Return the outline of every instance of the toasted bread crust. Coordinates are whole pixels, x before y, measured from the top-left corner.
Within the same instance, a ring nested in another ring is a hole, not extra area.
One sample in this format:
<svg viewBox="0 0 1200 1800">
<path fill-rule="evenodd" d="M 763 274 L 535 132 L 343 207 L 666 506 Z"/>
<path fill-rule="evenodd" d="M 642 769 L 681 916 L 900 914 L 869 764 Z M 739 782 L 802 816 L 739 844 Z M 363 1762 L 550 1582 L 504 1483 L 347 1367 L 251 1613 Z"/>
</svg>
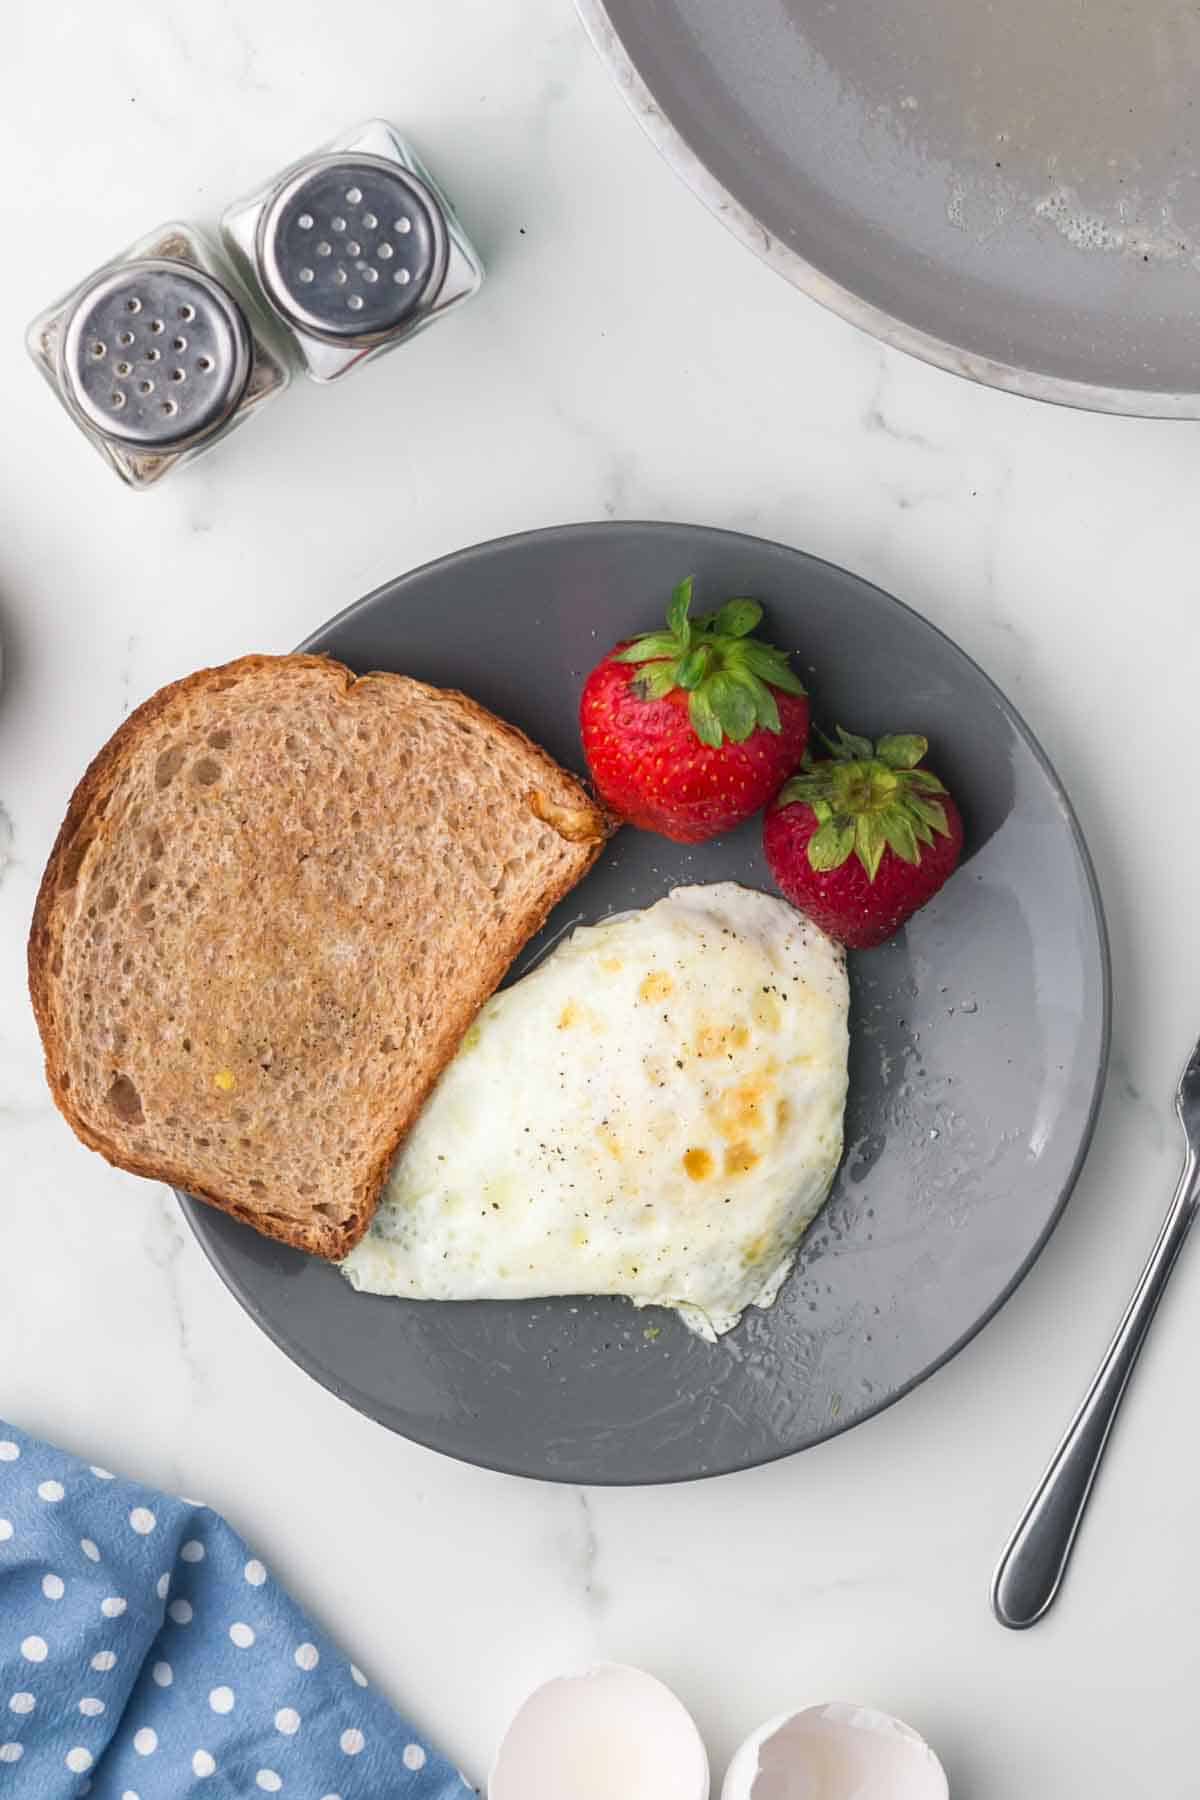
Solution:
<svg viewBox="0 0 1200 1800">
<path fill-rule="evenodd" d="M 512 960 L 560 900 L 595 864 L 613 824 L 579 784 L 523 733 L 466 696 L 381 673 L 358 678 L 342 664 L 309 654 L 279 657 L 251 655 L 219 667 L 202 670 L 160 690 L 129 716 L 93 760 L 74 792 L 47 864 L 36 901 L 28 945 L 29 990 L 45 1053 L 46 1075 L 55 1103 L 82 1142 L 119 1168 L 184 1189 L 270 1237 L 332 1261 L 342 1258 L 367 1230 L 392 1160 L 427 1096 L 483 1002 L 499 984 Z M 97 867 L 126 826 L 107 817 L 115 792 L 131 765 L 187 702 L 234 691 L 261 678 L 273 685 L 316 670 L 343 704 L 356 705 L 378 684 L 403 684 L 406 696 L 455 713 L 519 763 L 527 778 L 518 802 L 550 827 L 569 851 L 513 917 L 469 970 L 470 979 L 446 996 L 445 1009 L 417 1067 L 407 1071 L 401 1103 L 378 1126 L 376 1140 L 348 1182 L 344 1218 L 279 1204 L 256 1206 L 238 1182 L 211 1179 L 197 1155 L 161 1142 L 139 1144 L 101 1115 L 93 1097 L 82 1096 L 73 1063 L 74 1027 L 63 982 L 82 869 Z M 555 812 L 563 814 L 563 829 L 555 824 Z"/>
</svg>

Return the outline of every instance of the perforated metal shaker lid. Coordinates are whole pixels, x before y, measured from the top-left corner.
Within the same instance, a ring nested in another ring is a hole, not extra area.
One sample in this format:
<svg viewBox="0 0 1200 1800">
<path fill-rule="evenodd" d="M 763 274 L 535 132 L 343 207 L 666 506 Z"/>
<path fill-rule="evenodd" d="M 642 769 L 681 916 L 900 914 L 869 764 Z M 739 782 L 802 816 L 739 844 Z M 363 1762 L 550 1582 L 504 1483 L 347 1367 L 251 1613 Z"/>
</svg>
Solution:
<svg viewBox="0 0 1200 1800">
<path fill-rule="evenodd" d="M 355 154 L 316 158 L 283 182 L 260 218 L 257 245 L 260 279 L 271 304 L 295 327 L 329 342 L 372 345 L 402 327 L 429 293 L 436 293 L 444 278 L 448 253 L 447 233 L 440 207 L 422 181 L 383 157 Z"/>
<path fill-rule="evenodd" d="M 239 305 L 220 283 L 190 265 L 163 259 L 146 259 L 121 265 L 90 282 L 74 304 L 60 342 L 60 373 L 64 393 L 83 420 L 106 437 L 149 450 L 172 448 L 211 432 L 235 411 L 250 373 L 252 353 L 249 329 Z"/>
</svg>

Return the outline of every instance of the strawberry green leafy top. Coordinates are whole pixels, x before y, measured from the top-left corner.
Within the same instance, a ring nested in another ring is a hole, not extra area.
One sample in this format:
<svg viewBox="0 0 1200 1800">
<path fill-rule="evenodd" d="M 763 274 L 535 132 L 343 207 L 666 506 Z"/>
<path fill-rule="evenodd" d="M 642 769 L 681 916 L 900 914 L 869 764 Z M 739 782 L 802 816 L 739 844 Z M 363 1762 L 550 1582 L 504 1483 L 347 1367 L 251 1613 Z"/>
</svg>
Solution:
<svg viewBox="0 0 1200 1800">
<path fill-rule="evenodd" d="M 783 786 L 775 805 L 808 804 L 819 822 L 806 848 L 811 868 L 821 873 L 839 868 L 854 854 L 873 883 L 886 848 L 912 866 L 920 865 L 922 848 L 934 845 L 936 835 L 952 835 L 944 806 L 936 797 L 947 790 L 933 773 L 918 766 L 928 752 L 927 739 L 917 735 L 889 735 L 874 743 L 838 728 L 836 743 L 826 740 L 830 756 L 817 762 L 807 756 L 800 772 Z"/>
<path fill-rule="evenodd" d="M 712 613 L 689 619 L 695 579 L 689 577 L 674 590 L 667 615 L 667 630 L 642 635 L 616 654 L 616 662 L 641 665 L 635 678 L 636 689 L 645 700 L 660 700 L 677 689 L 687 692 L 689 720 L 701 742 L 716 749 L 727 738 L 740 744 L 760 727 L 777 735 L 782 729 L 773 689 L 801 697 L 806 691 L 789 664 L 787 653 L 752 635 L 764 613 L 753 599 L 733 598 Z"/>
</svg>

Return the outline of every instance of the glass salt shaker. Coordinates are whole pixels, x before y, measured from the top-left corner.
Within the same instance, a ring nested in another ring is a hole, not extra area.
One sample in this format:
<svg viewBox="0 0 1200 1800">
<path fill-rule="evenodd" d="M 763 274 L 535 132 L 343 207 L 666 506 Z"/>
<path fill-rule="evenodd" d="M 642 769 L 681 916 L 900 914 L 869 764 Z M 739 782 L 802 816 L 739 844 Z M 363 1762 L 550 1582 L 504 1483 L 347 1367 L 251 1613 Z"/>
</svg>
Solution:
<svg viewBox="0 0 1200 1800">
<path fill-rule="evenodd" d="M 96 271 L 33 321 L 27 333 L 28 350 L 68 414 L 124 481 L 135 488 L 146 488 L 205 451 L 288 385 L 289 369 L 267 340 L 224 263 L 191 225 L 171 222 L 143 238 Z"/>
<path fill-rule="evenodd" d="M 319 383 L 335 380 L 361 363 L 397 346 L 475 294 L 483 281 L 483 266 L 445 196 L 393 125 L 373 119 L 282 171 L 260 190 L 229 208 L 222 217 L 222 235 L 232 258 L 288 332 L 307 374 Z"/>
</svg>

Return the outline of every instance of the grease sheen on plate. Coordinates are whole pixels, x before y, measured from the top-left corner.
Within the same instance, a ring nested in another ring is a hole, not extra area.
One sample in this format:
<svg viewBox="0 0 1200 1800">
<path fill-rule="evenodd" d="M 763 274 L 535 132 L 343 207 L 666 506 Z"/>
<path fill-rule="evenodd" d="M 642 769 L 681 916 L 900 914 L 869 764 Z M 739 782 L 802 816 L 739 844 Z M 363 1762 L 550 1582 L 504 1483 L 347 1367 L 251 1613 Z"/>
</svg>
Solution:
<svg viewBox="0 0 1200 1800">
<path fill-rule="evenodd" d="M 336 1269 L 255 1236 L 228 1218 L 184 1200 L 192 1225 L 222 1276 L 271 1338 L 332 1391 L 396 1431 L 462 1459 L 532 1476 L 584 1482 L 670 1481 L 753 1465 L 818 1442 L 877 1410 L 930 1372 L 973 1334 L 1026 1271 L 1060 1213 L 1089 1140 L 1107 1051 L 1108 969 L 1102 916 L 1087 855 L 1066 798 L 1027 729 L 975 664 L 918 616 L 854 576 L 779 545 L 689 526 L 609 524 L 529 534 L 463 552 L 388 584 L 307 641 L 359 670 L 384 667 L 464 690 L 526 730 L 569 768 L 582 769 L 575 710 L 584 674 L 614 640 L 655 625 L 680 574 L 695 572 L 700 595 L 750 594 L 764 603 L 773 639 L 796 651 L 824 723 L 841 721 L 869 735 L 904 727 L 894 696 L 901 695 L 967 816 L 967 855 L 953 880 L 891 945 L 850 958 L 852 1038 L 845 1158 L 831 1195 L 772 1311 L 755 1311 L 714 1347 L 666 1312 L 639 1313 L 615 1297 L 443 1304 L 355 1295 Z M 528 947 L 512 973 L 523 973 L 569 925 L 655 902 L 673 885 L 730 880 L 769 891 L 757 820 L 728 837 L 690 848 L 626 829 Z"/>
</svg>

